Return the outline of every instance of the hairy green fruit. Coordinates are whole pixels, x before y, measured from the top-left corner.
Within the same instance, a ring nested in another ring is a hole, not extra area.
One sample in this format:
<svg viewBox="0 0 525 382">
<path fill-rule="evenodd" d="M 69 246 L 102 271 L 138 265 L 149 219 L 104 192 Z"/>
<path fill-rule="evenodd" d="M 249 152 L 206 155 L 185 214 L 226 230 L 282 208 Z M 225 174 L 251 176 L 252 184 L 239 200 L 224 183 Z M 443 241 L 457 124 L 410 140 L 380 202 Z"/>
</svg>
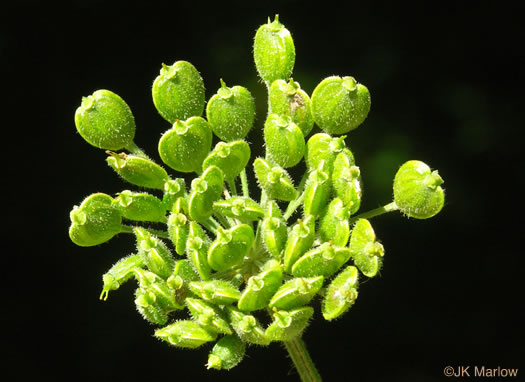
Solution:
<svg viewBox="0 0 525 382">
<path fill-rule="evenodd" d="M 200 177 L 192 180 L 191 191 L 189 198 L 188 209 L 190 217 L 197 222 L 202 222 L 208 219 L 213 213 L 212 207 L 214 202 L 220 198 L 222 190 L 224 178 L 223 172 L 217 166 L 209 166 Z"/>
<path fill-rule="evenodd" d="M 211 243 L 209 238 L 201 227 L 197 222 L 191 221 L 189 227 L 186 244 L 186 253 L 189 261 L 190 261 L 202 280 L 206 280 L 210 278 L 211 270 L 207 260 L 207 254 Z"/>
<path fill-rule="evenodd" d="M 347 152 L 344 151 L 339 153 L 333 163 L 332 182 L 335 194 L 342 202 L 344 206 L 348 208 L 350 214 L 353 215 L 360 209 L 362 193 L 361 182 L 361 175 L 359 167 L 355 166 L 353 158 L 348 155 Z"/>
<path fill-rule="evenodd" d="M 332 187 L 332 182 L 329 175 L 325 170 L 325 163 L 323 160 L 317 169 L 311 171 L 306 182 L 304 193 L 303 208 L 305 214 L 310 215 L 319 216 L 326 206 L 331 195 Z"/>
<path fill-rule="evenodd" d="M 307 252 L 293 264 L 291 273 L 296 277 L 306 277 L 321 276 L 328 277 L 333 275 L 343 265 L 350 259 L 351 255 L 350 249 L 346 247 L 335 247 L 329 242 L 328 242 Z"/>
<path fill-rule="evenodd" d="M 252 315 L 244 313 L 233 307 L 227 306 L 226 308 L 232 325 L 236 333 L 243 341 L 254 344 L 261 345 L 267 345 L 271 342 L 266 335 L 265 331 L 257 319 Z"/>
<path fill-rule="evenodd" d="M 269 198 L 286 201 L 290 201 L 296 198 L 297 192 L 293 185 L 292 179 L 284 169 L 277 165 L 273 165 L 268 161 L 262 158 L 257 158 L 254 162 L 253 167 L 258 181 L 261 188 L 267 193 Z"/>
<path fill-rule="evenodd" d="M 210 150 L 212 142 L 212 132 L 206 120 L 200 117 L 192 117 L 185 121 L 177 120 L 171 129 L 164 133 L 159 142 L 158 150 L 162 161 L 174 170 L 187 173 L 190 172 L 201 172 L 202 164 Z"/>
<path fill-rule="evenodd" d="M 219 334 L 225 334 L 229 335 L 233 333 L 229 325 L 224 316 L 224 313 L 217 307 L 203 300 L 194 298 L 187 298 L 185 301 L 187 306 L 191 313 L 195 321 L 207 330 Z"/>
<path fill-rule="evenodd" d="M 279 21 L 278 14 L 272 23 L 268 19 L 268 23 L 261 26 L 257 31 L 255 36 L 253 49 L 255 64 L 260 77 L 269 84 L 278 79 L 288 80 L 292 73 L 295 62 L 295 46 L 290 32 Z"/>
<path fill-rule="evenodd" d="M 444 182 L 436 170 L 432 171 L 424 162 L 413 160 L 402 165 L 396 174 L 394 181 L 394 200 L 399 209 L 408 216 L 419 219 L 426 219 L 434 216 L 441 211 L 444 204 L 444 192 L 441 186 Z"/>
<path fill-rule="evenodd" d="M 264 137 L 267 148 L 267 152 L 272 161 L 284 168 L 292 167 L 298 164 L 303 157 L 305 149 L 305 143 L 303 134 L 299 127 L 288 117 L 280 116 L 276 114 L 270 114 L 266 120 L 264 128 Z"/>
<path fill-rule="evenodd" d="M 125 190 L 117 194 L 119 195 L 112 201 L 121 214 L 123 218 L 136 221 L 165 222 L 166 220 L 166 210 L 163 201 L 152 195 L 147 193 L 139 193 L 128 190 Z"/>
<path fill-rule="evenodd" d="M 144 263 L 141 255 L 131 255 L 121 259 L 110 268 L 103 276 L 103 289 L 100 296 L 100 300 L 107 300 L 109 291 L 118 289 L 124 283 L 133 277 L 135 268 L 143 268 Z"/>
<path fill-rule="evenodd" d="M 381 268 L 384 255 L 384 248 L 380 243 L 376 241 L 376 236 L 371 224 L 367 219 L 359 219 L 353 228 L 350 240 L 350 252 L 355 264 L 364 275 L 368 277 L 375 277 Z"/>
<path fill-rule="evenodd" d="M 303 306 L 309 303 L 322 288 L 324 280 L 324 276 L 318 276 L 316 277 L 303 278 L 301 277 L 292 279 L 283 284 L 274 295 L 269 303 L 269 307 L 284 310 L 288 310 Z"/>
<path fill-rule="evenodd" d="M 217 231 L 217 238 L 211 245 L 208 252 L 208 263 L 215 271 L 223 271 L 241 263 L 244 257 L 248 252 L 253 244 L 254 240 L 254 233 L 252 228 L 246 224 L 241 224 L 228 230 L 225 230 L 221 228 Z"/>
<path fill-rule="evenodd" d="M 236 335 L 229 335 L 231 336 L 226 336 L 220 339 L 213 348 L 209 355 L 207 366 L 208 369 L 213 368 L 219 370 L 229 370 L 239 364 L 244 357 L 246 349 L 245 343 Z"/>
<path fill-rule="evenodd" d="M 189 285 L 190 289 L 197 295 L 208 302 L 220 305 L 229 305 L 238 301 L 241 295 L 240 291 L 227 281 L 217 279 L 217 280 L 191 282 Z"/>
<path fill-rule="evenodd" d="M 205 101 L 205 92 L 203 80 L 195 67 L 190 63 L 186 61 L 178 61 L 170 66 L 163 64 L 159 76 L 155 79 L 152 89 L 153 102 L 158 112 L 164 119 L 173 124 L 178 120 L 185 120 L 193 116 L 201 117 L 203 112 Z"/>
<path fill-rule="evenodd" d="M 188 320 L 182 320 L 155 331 L 155 336 L 160 339 L 165 341 L 174 346 L 193 349 L 201 346 L 207 342 L 213 341 L 216 339 L 217 335 L 205 329 L 196 322 Z"/>
<path fill-rule="evenodd" d="M 314 120 L 317 124 L 325 133 L 338 135 L 344 134 L 358 127 L 366 118 L 370 109 L 371 100 L 369 90 L 363 85 L 357 83 L 353 77 L 343 77 L 333 76 L 325 79 L 315 88 L 312 94 L 312 112 Z"/>
<path fill-rule="evenodd" d="M 81 105 L 76 111 L 75 116 L 75 122 L 77 130 L 86 142 L 98 148 L 110 150 L 118 150 L 132 146 L 135 133 L 135 123 L 133 115 L 129 107 L 121 97 L 114 93 L 108 90 L 97 90 L 91 96 L 83 97 Z"/>
<path fill-rule="evenodd" d="M 271 201 L 267 208 L 267 215 L 261 223 L 261 235 L 267 251 L 276 259 L 281 259 L 281 254 L 285 247 L 288 233 L 286 223 L 278 206 L 275 201 Z"/>
<path fill-rule="evenodd" d="M 169 177 L 166 170 L 151 160 L 146 158 L 124 153 L 120 153 L 118 154 L 110 151 L 106 151 L 109 156 L 106 160 L 109 166 L 126 181 L 137 186 L 142 187 L 162 190 L 166 181 L 168 181 Z"/>
<path fill-rule="evenodd" d="M 163 241 L 153 235 L 148 231 L 142 228 L 136 227 L 134 230 L 137 242 L 137 248 L 138 252 L 142 257 L 144 263 L 150 271 L 166 279 L 171 275 L 174 265 L 174 259 L 169 249 Z"/>
<path fill-rule="evenodd" d="M 334 162 L 338 154 L 343 152 L 348 156 L 350 163 L 354 164 L 354 157 L 350 150 L 346 148 L 345 140 L 346 136 L 337 137 L 333 137 L 325 133 L 319 133 L 310 137 L 306 145 L 305 159 L 308 169 L 312 171 L 319 168 L 323 163 L 323 170 L 330 175 L 332 174 Z"/>
<path fill-rule="evenodd" d="M 342 270 L 338 275 L 329 285 L 322 304 L 322 311 L 323 317 L 327 320 L 332 320 L 340 316 L 348 310 L 354 303 L 358 295 L 357 289 L 358 285 L 358 270 L 353 266 L 349 266 Z"/>
<path fill-rule="evenodd" d="M 305 252 L 311 248 L 314 242 L 316 234 L 315 229 L 315 217 L 312 215 L 307 215 L 304 220 L 298 219 L 297 223 L 292 228 L 289 234 L 284 251 L 284 256 L 283 261 L 284 271 L 290 273 L 294 264 Z"/>
<path fill-rule="evenodd" d="M 112 238 L 121 231 L 121 222 L 122 218 L 120 213 L 113 205 L 113 200 L 109 195 L 101 193 L 96 193 L 89 196 L 82 202 L 80 206 L 75 206 L 70 214 L 71 224 L 69 230 L 69 236 L 74 243 L 80 246 L 93 246 L 104 243 Z"/>
<path fill-rule="evenodd" d="M 283 272 L 279 263 L 275 260 L 271 260 L 264 266 L 265 270 L 260 273 L 249 278 L 245 290 L 243 291 L 238 303 L 239 310 L 247 312 L 264 309 L 267 305 L 272 297 L 281 285 L 283 277 Z"/>
<path fill-rule="evenodd" d="M 319 234 L 322 240 L 327 242 L 330 241 L 333 245 L 342 247 L 346 245 L 349 239 L 351 230 L 349 221 L 350 213 L 349 208 L 345 206 L 342 200 L 336 197 L 332 200 L 324 211 L 319 223 Z"/>
<path fill-rule="evenodd" d="M 314 125 L 313 117 L 311 111 L 311 100 L 307 93 L 301 88 L 299 83 L 291 79 L 287 82 L 283 80 L 277 80 L 272 83 L 269 92 L 269 104 L 271 112 L 275 114 L 290 117 L 293 122 L 300 128 L 305 137 L 309 135 Z"/>
<path fill-rule="evenodd" d="M 206 108 L 206 115 L 210 125 L 215 135 L 221 139 L 228 142 L 245 138 L 251 129 L 255 118 L 255 104 L 251 93 L 245 88 L 241 86 L 227 87 L 221 78 L 221 87 L 215 95 L 211 97 Z"/>
<path fill-rule="evenodd" d="M 248 143 L 242 140 L 239 140 L 226 143 L 224 142 L 218 142 L 214 149 L 204 160 L 202 166 L 203 172 L 210 166 L 215 166 L 219 168 L 223 171 L 225 179 L 231 181 L 237 177 L 246 166 L 250 158 L 251 152 Z"/>
<path fill-rule="evenodd" d="M 235 196 L 224 200 L 216 201 L 213 205 L 214 210 L 224 215 L 225 216 L 238 219 L 242 221 L 256 221 L 265 216 L 265 211 L 259 204 L 249 197 Z"/>
<path fill-rule="evenodd" d="M 301 334 L 308 325 L 309 321 L 313 315 L 314 311 L 312 307 L 302 307 L 288 311 L 277 311 L 273 313 L 274 320 L 267 328 L 265 333 L 268 339 L 272 341 L 289 341 Z"/>
</svg>

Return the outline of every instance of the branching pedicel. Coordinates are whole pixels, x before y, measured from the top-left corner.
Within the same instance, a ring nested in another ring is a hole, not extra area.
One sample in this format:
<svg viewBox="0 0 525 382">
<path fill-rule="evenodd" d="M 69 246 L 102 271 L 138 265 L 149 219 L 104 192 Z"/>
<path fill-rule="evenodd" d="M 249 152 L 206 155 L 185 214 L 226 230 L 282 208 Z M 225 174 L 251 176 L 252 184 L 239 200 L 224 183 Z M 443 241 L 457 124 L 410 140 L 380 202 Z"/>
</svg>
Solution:
<svg viewBox="0 0 525 382">
<path fill-rule="evenodd" d="M 368 218 L 395 210 L 417 219 L 430 218 L 440 211 L 444 202 L 441 177 L 421 161 L 410 161 L 402 165 L 395 177 L 393 191 L 394 201 L 381 208 L 357 215 L 362 197 L 360 171 L 353 154 L 345 144 L 345 134 L 362 124 L 371 108 L 369 90 L 352 77 L 329 77 L 320 82 L 310 97 L 291 76 L 295 61 L 295 49 L 291 34 L 276 18 L 258 29 L 254 42 L 254 58 L 257 70 L 269 90 L 269 110 L 264 126 L 266 156 L 257 158 L 249 166 L 250 147 L 244 139 L 254 124 L 255 104 L 250 92 L 242 86 L 228 87 L 224 81 L 205 107 L 203 79 L 192 64 L 181 60 L 170 66 L 164 65 L 153 85 L 153 102 L 159 114 L 173 126 L 161 137 L 158 148 L 161 160 L 174 171 L 198 174 L 188 189 L 183 178 L 172 178 L 166 170 L 144 154 L 134 143 L 135 122 L 128 106 L 116 93 L 101 89 L 84 98 L 75 115 L 76 126 L 81 136 L 91 145 L 107 150 L 109 166 L 126 181 L 136 186 L 162 193 L 162 199 L 147 192 L 122 191 L 114 197 L 101 193 L 92 194 L 72 210 L 69 233 L 72 241 L 79 246 L 93 246 L 106 242 L 119 233 L 132 233 L 136 239 L 136 252 L 118 261 L 103 277 L 102 299 L 133 277 L 138 284 L 135 305 L 145 319 L 158 326 L 155 336 L 177 347 L 194 348 L 212 342 L 207 368 L 230 369 L 242 360 L 247 344 L 267 345 L 273 341 L 283 341 L 303 381 L 319 381 L 320 377 L 313 364 L 300 337 L 312 317 L 318 298 L 324 319 L 333 320 L 346 312 L 356 301 L 360 271 L 365 277 L 375 277 L 383 264 L 384 248 L 377 240 Z M 261 190 L 260 201 L 251 199 L 246 170 L 252 168 Z M 286 169 L 297 165 L 304 157 L 307 170 L 296 187 Z M 148 228 L 147 222 L 166 223 L 166 231 Z M 302 218 L 288 222 L 299 206 L 302 210 Z M 323 131 L 306 139 L 315 124 Z M 212 150 L 213 133 L 221 140 Z"/>
</svg>

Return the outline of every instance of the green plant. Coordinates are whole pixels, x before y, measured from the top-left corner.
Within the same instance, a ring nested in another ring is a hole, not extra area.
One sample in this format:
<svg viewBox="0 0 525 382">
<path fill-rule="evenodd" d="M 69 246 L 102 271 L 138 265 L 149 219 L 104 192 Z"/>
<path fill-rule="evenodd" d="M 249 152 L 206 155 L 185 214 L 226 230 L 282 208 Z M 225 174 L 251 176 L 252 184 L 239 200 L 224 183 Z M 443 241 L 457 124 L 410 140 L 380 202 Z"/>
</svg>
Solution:
<svg viewBox="0 0 525 382">
<path fill-rule="evenodd" d="M 338 318 L 356 302 L 360 273 L 370 279 L 378 274 L 384 258 L 384 247 L 377 240 L 369 218 L 397 209 L 410 218 L 425 219 L 438 214 L 444 203 L 441 177 L 421 161 L 410 161 L 401 166 L 394 179 L 394 201 L 378 209 L 358 214 L 362 198 L 360 170 L 352 153 L 345 143 L 345 134 L 363 124 L 370 109 L 369 90 L 352 77 L 329 77 L 320 82 L 310 97 L 291 76 L 295 61 L 295 49 L 291 34 L 276 18 L 258 29 L 254 42 L 254 60 L 258 72 L 268 89 L 268 113 L 264 125 L 265 157 L 255 158 L 250 166 L 251 148 L 244 139 L 254 126 L 255 104 L 250 92 L 242 86 L 228 87 L 224 81 L 205 107 L 203 79 L 190 62 L 180 61 L 171 66 L 163 65 L 152 89 L 153 101 L 160 115 L 173 126 L 161 136 L 158 148 L 161 160 L 174 171 L 197 174 L 188 188 L 182 177 L 175 178 L 134 144 L 135 127 L 134 118 L 127 104 L 116 94 L 107 90 L 99 90 L 83 100 L 75 115 L 76 128 L 89 144 L 108 151 L 107 164 L 128 183 L 152 192 L 123 190 L 114 197 L 101 193 L 92 194 L 71 211 L 70 239 L 79 246 L 96 246 L 121 233 L 133 234 L 136 240 L 136 252 L 121 259 L 103 276 L 102 300 L 131 278 L 137 281 L 135 305 L 145 319 L 159 326 L 154 335 L 176 347 L 193 348 L 215 342 L 208 359 L 207 368 L 230 369 L 242 360 L 247 344 L 267 345 L 273 341 L 283 341 L 303 381 L 317 381 L 321 379 L 300 337 L 313 315 L 316 299 L 320 299 L 322 316 L 328 321 Z M 296 166 L 304 158 L 307 170 L 296 186 L 286 169 Z M 247 170 L 252 167 L 261 192 L 260 200 L 254 200 L 249 188 Z M 323 131 L 308 138 L 315 124 Z M 151 222 L 165 224 L 165 229 L 152 228 Z M 212 149 L 214 135 L 221 139 Z"/>
</svg>

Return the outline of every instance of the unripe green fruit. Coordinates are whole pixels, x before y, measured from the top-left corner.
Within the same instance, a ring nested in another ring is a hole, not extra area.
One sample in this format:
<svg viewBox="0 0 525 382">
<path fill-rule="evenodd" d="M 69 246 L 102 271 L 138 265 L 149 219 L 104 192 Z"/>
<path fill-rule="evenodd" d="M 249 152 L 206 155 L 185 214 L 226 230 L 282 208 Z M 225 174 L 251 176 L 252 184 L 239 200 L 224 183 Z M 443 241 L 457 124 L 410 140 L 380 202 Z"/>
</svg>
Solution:
<svg viewBox="0 0 525 382">
<path fill-rule="evenodd" d="M 321 163 L 318 169 L 311 171 L 306 182 L 304 193 L 303 207 L 305 215 L 313 215 L 318 217 L 326 206 L 332 191 L 332 182 L 328 173 L 325 172 L 324 162 Z"/>
<path fill-rule="evenodd" d="M 156 302 L 156 298 L 154 294 L 151 290 L 141 288 L 137 288 L 135 295 L 135 303 L 137 309 L 144 319 L 154 324 L 161 325 L 165 325 L 168 320 L 168 312 L 164 309 Z"/>
<path fill-rule="evenodd" d="M 248 143 L 242 140 L 238 140 L 226 143 L 224 142 L 218 142 L 212 152 L 210 152 L 203 162 L 202 166 L 203 172 L 210 166 L 215 165 L 223 171 L 226 180 L 232 180 L 239 175 L 248 163 L 251 153 Z"/>
<path fill-rule="evenodd" d="M 190 289 L 197 295 L 204 300 L 211 303 L 221 305 L 227 305 L 232 304 L 238 301 L 241 295 L 240 291 L 227 281 L 216 279 L 217 280 L 191 282 L 189 285 Z"/>
<path fill-rule="evenodd" d="M 164 184 L 169 178 L 166 170 L 151 160 L 146 158 L 124 153 L 117 153 L 110 151 L 105 151 L 109 156 L 106 160 L 109 166 L 126 181 L 137 186 L 141 187 L 157 189 L 164 189 Z"/>
<path fill-rule="evenodd" d="M 83 97 L 81 105 L 76 111 L 75 116 L 75 123 L 78 131 L 85 141 L 94 146 L 102 149 L 113 150 L 119 150 L 130 146 L 133 142 L 135 131 L 135 123 L 133 115 L 129 107 L 121 97 L 114 93 L 108 90 L 97 90 L 91 96 Z"/>
<path fill-rule="evenodd" d="M 238 302 L 238 309 L 246 312 L 263 309 L 267 306 L 270 300 L 282 284 L 283 273 L 279 261 L 271 259 L 264 266 L 262 272 L 249 278 L 245 288 Z"/>
<path fill-rule="evenodd" d="M 303 157 L 305 149 L 305 142 L 303 134 L 299 127 L 288 117 L 275 114 L 270 114 L 266 120 L 264 128 L 264 137 L 269 157 L 277 164 L 284 168 L 292 167 L 298 164 Z"/>
<path fill-rule="evenodd" d="M 211 332 L 205 329 L 195 321 L 186 320 L 182 320 L 155 331 L 155 336 L 175 346 L 185 348 L 196 348 L 207 342 L 214 341 L 217 337 L 216 333 Z"/>
<path fill-rule="evenodd" d="M 432 217 L 440 212 L 444 204 L 444 192 L 440 185 L 444 182 L 436 170 L 432 171 L 425 163 L 415 160 L 411 160 L 402 165 L 396 174 L 393 187 L 394 195 L 394 200 L 398 208 L 407 216 L 419 219 L 426 219 Z"/>
<path fill-rule="evenodd" d="M 290 230 L 284 251 L 283 260 L 284 271 L 290 273 L 295 262 L 307 251 L 312 247 L 316 236 L 315 227 L 315 217 L 312 215 L 307 215 L 304 220 L 298 219 L 298 221 Z"/>
<path fill-rule="evenodd" d="M 296 308 L 308 304 L 320 290 L 323 286 L 324 278 L 322 275 L 317 277 L 305 278 L 293 278 L 282 285 L 274 295 L 269 303 L 269 307 L 273 309 L 282 309 L 287 310 Z"/>
<path fill-rule="evenodd" d="M 350 225 L 348 220 L 350 216 L 349 208 L 345 206 L 341 199 L 336 196 L 328 205 L 320 218 L 319 227 L 319 236 L 324 241 L 331 241 L 333 245 L 342 247 L 346 246 L 350 236 Z"/>
<path fill-rule="evenodd" d="M 252 228 L 246 224 L 241 224 L 227 230 L 220 228 L 218 229 L 216 238 L 211 245 L 208 251 L 207 257 L 208 263 L 212 269 L 219 271 L 223 271 L 231 268 L 241 263 L 253 244 L 255 236 Z"/>
<path fill-rule="evenodd" d="M 261 188 L 267 193 L 269 198 L 286 201 L 290 201 L 296 198 L 297 192 L 288 173 L 281 167 L 276 165 L 273 165 L 268 161 L 262 158 L 257 158 L 253 164 L 255 174 Z"/>
<path fill-rule="evenodd" d="M 194 320 L 196 321 L 207 330 L 214 333 L 231 335 L 233 333 L 227 321 L 225 320 L 223 312 L 216 306 L 201 299 L 193 298 L 187 298 L 185 302 L 191 313 Z"/>
<path fill-rule="evenodd" d="M 196 116 L 200 117 L 203 113 L 205 102 L 205 91 L 203 81 L 198 71 L 191 63 L 184 61 L 177 61 L 172 66 L 162 65 L 159 76 L 155 79 L 152 90 L 153 101 L 156 108 L 160 115 L 166 120 L 172 124 L 179 120 L 185 120 L 191 117 Z"/>
<path fill-rule="evenodd" d="M 313 117 L 311 111 L 311 100 L 307 93 L 301 89 L 299 84 L 291 79 L 287 82 L 282 80 L 277 80 L 273 82 L 269 90 L 269 103 L 271 112 L 276 114 L 290 117 L 294 123 L 298 125 L 305 137 L 311 132 L 314 124 Z"/>
<path fill-rule="evenodd" d="M 329 242 L 321 244 L 322 245 L 307 252 L 294 263 L 291 273 L 296 277 L 309 277 L 320 276 L 329 277 L 338 271 L 340 267 L 346 263 L 350 259 L 351 255 L 350 249 L 346 247 L 335 247 Z"/>
<path fill-rule="evenodd" d="M 169 236 L 176 249 L 176 253 L 182 256 L 186 250 L 186 243 L 189 232 L 189 220 L 185 214 L 181 212 L 174 212 L 169 216 L 167 224 Z"/>
<path fill-rule="evenodd" d="M 250 198 L 242 196 L 235 196 L 225 200 L 220 200 L 213 203 L 213 210 L 220 213 L 225 216 L 241 220 L 242 221 L 256 221 L 264 217 L 265 213 L 264 209 L 256 202 Z"/>
<path fill-rule="evenodd" d="M 150 232 L 143 228 L 135 227 L 134 231 L 137 241 L 137 250 L 142 257 L 144 263 L 150 271 L 166 279 L 172 274 L 175 263 L 170 250 L 163 241 L 151 234 Z"/>
<path fill-rule="evenodd" d="M 174 170 L 187 173 L 190 172 L 201 172 L 202 163 L 210 151 L 212 142 L 212 132 L 206 120 L 200 117 L 192 117 L 185 121 L 176 121 L 171 129 L 164 133 L 159 142 L 158 150 L 162 161 Z"/>
<path fill-rule="evenodd" d="M 123 190 L 114 200 L 113 203 L 120 212 L 123 218 L 131 220 L 139 221 L 166 222 L 166 210 L 163 202 L 153 195 L 145 193 L 138 193 L 127 190 Z"/>
<path fill-rule="evenodd" d="M 274 258 L 280 260 L 281 258 L 281 254 L 285 247 L 287 239 L 287 227 L 277 203 L 272 199 L 267 206 L 267 216 L 262 220 L 260 233 L 267 250 Z"/>
<path fill-rule="evenodd" d="M 344 140 L 347 136 L 333 137 L 325 133 L 319 133 L 311 136 L 306 143 L 305 160 L 307 166 L 310 171 L 317 170 L 323 162 L 323 171 L 331 176 L 335 160 L 338 154 L 344 153 L 349 157 L 349 162 L 353 165 L 355 161 L 352 152 L 347 148 Z"/>
<path fill-rule="evenodd" d="M 202 222 L 208 219 L 213 214 L 213 203 L 220 198 L 222 191 L 224 178 L 221 170 L 215 166 L 209 166 L 199 178 L 195 178 L 192 182 L 188 205 L 190 218 L 198 222 Z"/>
<path fill-rule="evenodd" d="M 288 80 L 292 73 L 295 62 L 295 46 L 290 32 L 279 21 L 277 14 L 273 22 L 268 21 L 268 23 L 263 25 L 257 30 L 254 41 L 254 59 L 256 67 L 260 77 L 269 84 L 278 79 Z"/>
<path fill-rule="evenodd" d="M 381 268 L 383 263 L 384 249 L 380 243 L 376 241 L 376 236 L 372 226 L 367 219 L 359 219 L 356 223 L 352 231 L 349 247 L 353 259 L 355 264 L 364 275 L 371 278 L 376 276 Z"/>
<path fill-rule="evenodd" d="M 354 303 L 358 295 L 357 289 L 358 285 L 358 270 L 353 266 L 348 266 L 342 271 L 341 271 L 328 286 L 322 305 L 322 311 L 323 317 L 327 320 L 332 320 L 340 316 L 348 310 Z"/>
<path fill-rule="evenodd" d="M 329 134 L 344 134 L 358 127 L 366 118 L 370 109 L 371 100 L 368 89 L 363 85 L 357 83 L 353 77 L 343 77 L 333 76 L 325 79 L 315 88 L 312 94 L 312 112 L 314 120 L 319 127 L 325 132 Z"/>
<path fill-rule="evenodd" d="M 129 280 L 133 276 L 135 268 L 140 268 L 144 266 L 142 256 L 138 255 L 131 255 L 121 259 L 110 268 L 103 276 L 103 289 L 100 296 L 100 300 L 107 300 L 108 295 L 110 290 L 117 290 L 125 282 Z"/>
<path fill-rule="evenodd" d="M 207 261 L 207 253 L 210 245 L 210 241 L 204 231 L 197 222 L 191 220 L 189 227 L 186 244 L 186 254 L 189 261 L 190 261 L 202 280 L 206 280 L 210 278 L 211 273 L 211 269 Z"/>
<path fill-rule="evenodd" d="M 101 193 L 96 193 L 89 196 L 82 202 L 80 206 L 75 206 L 69 215 L 72 223 L 69 229 L 69 235 L 72 241 L 77 245 L 86 247 L 101 244 L 109 240 L 121 231 L 121 222 L 122 218 L 120 213 L 113 205 L 113 200 L 109 195 Z"/>
<path fill-rule="evenodd" d="M 179 212 L 183 210 L 188 211 L 186 198 L 184 198 L 185 190 L 185 180 L 182 178 L 168 179 L 164 184 L 164 193 L 162 201 L 166 210 L 175 212 Z"/>
<path fill-rule="evenodd" d="M 241 86 L 227 87 L 221 78 L 221 87 L 215 95 L 209 99 L 206 109 L 206 116 L 214 134 L 224 141 L 228 142 L 245 138 L 251 129 L 253 125 L 255 117 L 255 104 L 251 93 L 245 88 Z"/>
<path fill-rule="evenodd" d="M 154 273 L 150 271 L 139 268 L 134 268 L 134 275 L 139 283 L 139 287 L 145 292 L 150 295 L 158 306 L 168 312 L 172 311 L 178 308 L 175 299 L 175 291 L 169 286 L 165 280 Z"/>
<path fill-rule="evenodd" d="M 246 314 L 231 306 L 227 306 L 226 309 L 231 324 L 237 334 L 243 341 L 264 346 L 269 344 L 271 342 L 267 337 L 263 328 L 256 318 L 252 315 Z"/>
<path fill-rule="evenodd" d="M 339 153 L 333 163 L 332 182 L 335 193 L 335 195 L 342 200 L 344 206 L 348 208 L 351 215 L 355 214 L 360 209 L 362 193 L 361 182 L 360 169 L 352 163 L 355 160 L 344 152 Z"/>
<path fill-rule="evenodd" d="M 303 307 L 288 311 L 277 311 L 273 313 L 274 320 L 267 328 L 265 334 L 272 341 L 289 341 L 300 335 L 308 325 L 310 320 L 314 312 L 314 308 L 307 306 L 309 307 Z"/>
<path fill-rule="evenodd" d="M 245 343 L 236 335 L 230 335 L 222 338 L 216 343 L 209 355 L 207 366 L 208 369 L 213 368 L 219 370 L 229 370 L 238 364 L 243 358 L 245 353 L 246 347 Z"/>
</svg>

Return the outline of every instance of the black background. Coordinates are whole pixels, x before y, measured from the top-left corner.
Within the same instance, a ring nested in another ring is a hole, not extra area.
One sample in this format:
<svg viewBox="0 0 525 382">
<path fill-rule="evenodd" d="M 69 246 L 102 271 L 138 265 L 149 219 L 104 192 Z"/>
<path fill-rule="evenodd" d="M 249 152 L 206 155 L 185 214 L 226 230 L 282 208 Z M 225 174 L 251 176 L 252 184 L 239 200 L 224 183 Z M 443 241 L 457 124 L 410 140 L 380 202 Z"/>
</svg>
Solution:
<svg viewBox="0 0 525 382">
<path fill-rule="evenodd" d="M 252 56 L 252 40 L 258 26 L 277 13 L 294 38 L 297 55 L 293 77 L 310 94 L 320 80 L 329 75 L 351 75 L 369 88 L 373 99 L 370 115 L 361 127 L 348 135 L 347 141 L 361 168 L 365 190 L 362 211 L 390 202 L 394 172 L 405 160 L 420 159 L 439 171 L 445 182 L 446 204 L 442 212 L 431 220 L 406 219 L 397 213 L 373 219 L 374 227 L 387 252 L 382 276 L 362 283 L 357 304 L 342 319 L 327 323 L 318 312 L 303 337 L 325 381 L 442 381 L 444 366 L 517 367 L 523 379 L 523 259 L 522 240 L 523 171 L 522 162 L 524 38 L 519 2 L 470 3 L 442 2 L 414 4 L 347 2 L 342 6 L 323 1 L 313 5 L 291 0 L 279 6 L 251 6 L 235 3 L 181 5 L 174 2 L 73 2 L 66 8 L 51 9 L 43 2 L 23 2 L 23 6 L 3 8 L 0 39 L 3 91 L 4 217 L 3 330 L 7 335 L 2 360 L 23 379 L 28 376 L 119 380 L 144 378 L 188 381 L 299 380 L 282 346 L 249 347 L 245 360 L 231 372 L 205 371 L 208 348 L 189 350 L 174 349 L 152 337 L 154 329 L 135 312 L 131 283 L 111 294 L 107 302 L 98 301 L 102 274 L 119 258 L 133 251 L 134 240 L 124 235 L 96 248 L 77 248 L 67 236 L 70 208 L 92 192 L 114 193 L 129 188 L 105 165 L 105 153 L 86 144 L 76 132 L 72 115 L 83 97 L 102 87 L 120 94 L 132 108 L 137 124 L 136 143 L 155 159 L 159 136 L 170 127 L 157 113 L 151 100 L 151 85 L 162 64 L 187 59 L 203 74 L 208 99 L 218 89 L 220 77 L 229 85 L 239 84 L 250 88 L 258 103 L 258 118 L 248 140 L 259 148 L 266 104 L 265 88 L 257 78 Z"/>
</svg>

